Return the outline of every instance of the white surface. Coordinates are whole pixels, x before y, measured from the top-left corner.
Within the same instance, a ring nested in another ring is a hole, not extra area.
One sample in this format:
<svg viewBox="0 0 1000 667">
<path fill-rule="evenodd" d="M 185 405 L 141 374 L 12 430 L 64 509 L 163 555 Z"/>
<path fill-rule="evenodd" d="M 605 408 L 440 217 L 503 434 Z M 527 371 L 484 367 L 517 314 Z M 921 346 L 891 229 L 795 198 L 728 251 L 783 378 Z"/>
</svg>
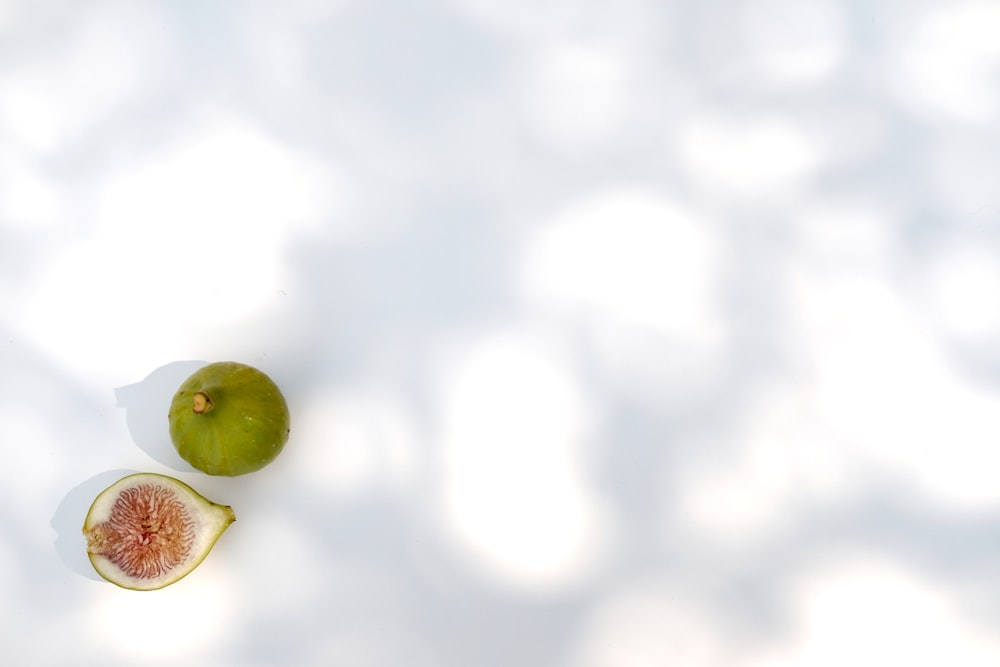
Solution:
<svg viewBox="0 0 1000 667">
<path fill-rule="evenodd" d="M 1000 335 L 999 9 L 993 2 L 451 0 L 65 3 L 0 2 L 0 413 L 6 457 L 0 469 L 0 665 L 268 665 L 602 667 L 727 667 L 1000 664 Z M 130 593 L 98 580 L 86 559 L 80 525 L 95 494 L 130 470 L 170 473 L 235 510 L 238 519 L 195 573 L 159 593 Z M 234 359 L 262 367 L 285 390 L 294 416 L 290 445 L 271 467 L 242 479 L 212 479 L 184 467 L 169 444 L 165 415 L 172 391 L 201 362 Z"/>
</svg>

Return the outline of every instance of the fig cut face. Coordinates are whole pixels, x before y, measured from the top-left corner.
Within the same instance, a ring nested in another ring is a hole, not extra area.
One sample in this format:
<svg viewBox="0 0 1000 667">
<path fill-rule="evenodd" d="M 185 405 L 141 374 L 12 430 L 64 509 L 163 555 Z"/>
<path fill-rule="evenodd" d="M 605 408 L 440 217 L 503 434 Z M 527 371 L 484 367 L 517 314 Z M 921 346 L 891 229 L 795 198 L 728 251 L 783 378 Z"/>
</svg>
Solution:
<svg viewBox="0 0 1000 667">
<path fill-rule="evenodd" d="M 263 372 L 250 366 L 234 362 L 216 362 L 201 368 L 183 382 L 173 397 L 168 415 L 171 440 L 181 457 L 197 469 L 211 475 L 237 476 L 256 471 L 271 463 L 280 453 L 288 440 L 290 425 L 288 405 L 277 385 Z"/>
<path fill-rule="evenodd" d="M 89 559 L 100 576 L 121 587 L 134 590 L 155 590 L 176 582 L 191 572 L 202 562 L 226 528 L 236 520 L 231 507 L 211 502 L 179 480 L 154 473 L 136 473 L 123 478 L 100 493 L 92 505 L 83 526 Z"/>
</svg>

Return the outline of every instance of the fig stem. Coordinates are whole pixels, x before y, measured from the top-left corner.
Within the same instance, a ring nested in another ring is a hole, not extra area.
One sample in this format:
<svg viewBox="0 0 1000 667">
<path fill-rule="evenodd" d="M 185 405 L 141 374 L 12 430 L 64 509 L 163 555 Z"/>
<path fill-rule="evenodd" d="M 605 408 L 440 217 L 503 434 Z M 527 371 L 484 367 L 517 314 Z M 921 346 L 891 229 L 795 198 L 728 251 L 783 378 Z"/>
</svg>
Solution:
<svg viewBox="0 0 1000 667">
<path fill-rule="evenodd" d="M 196 392 L 193 397 L 193 411 L 197 414 L 202 414 L 208 411 L 213 407 L 213 403 L 209 397 L 203 392 Z"/>
</svg>

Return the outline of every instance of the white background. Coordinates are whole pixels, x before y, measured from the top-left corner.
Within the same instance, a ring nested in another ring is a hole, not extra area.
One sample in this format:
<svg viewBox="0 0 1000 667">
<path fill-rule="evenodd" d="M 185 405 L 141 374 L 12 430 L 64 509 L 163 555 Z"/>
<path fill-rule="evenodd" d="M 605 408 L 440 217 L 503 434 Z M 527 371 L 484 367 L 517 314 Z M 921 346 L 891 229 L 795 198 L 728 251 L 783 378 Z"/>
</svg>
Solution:
<svg viewBox="0 0 1000 667">
<path fill-rule="evenodd" d="M 1000 39 L 1000 3 L 985 1 L 688 0 L 360 0 L 76 2 L 0 2 L 0 527 L 0 663 L 7 665 L 345 665 L 353 667 L 809 667 L 1000 664 Z M 170 473 L 235 509 L 238 519 L 195 573 L 161 592 L 131 593 L 99 580 L 85 557 L 80 525 L 96 493 L 131 470 Z M 275 464 L 242 479 L 210 478 L 183 465 L 168 442 L 166 413 L 172 391 L 200 364 L 221 359 L 255 364 L 279 382 L 292 406 L 292 440 Z"/>
</svg>

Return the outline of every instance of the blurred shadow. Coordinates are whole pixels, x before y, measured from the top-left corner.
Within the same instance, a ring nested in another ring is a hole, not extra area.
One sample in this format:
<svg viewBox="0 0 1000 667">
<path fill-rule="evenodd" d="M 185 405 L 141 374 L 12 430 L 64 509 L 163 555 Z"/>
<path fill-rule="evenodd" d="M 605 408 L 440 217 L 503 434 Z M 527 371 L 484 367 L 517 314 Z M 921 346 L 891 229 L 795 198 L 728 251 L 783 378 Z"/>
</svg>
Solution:
<svg viewBox="0 0 1000 667">
<path fill-rule="evenodd" d="M 183 381 L 197 370 L 209 362 L 191 360 L 171 362 L 155 370 L 140 382 L 114 389 L 118 407 L 126 409 L 126 423 L 135 443 L 156 461 L 176 471 L 189 471 L 194 470 L 179 458 L 170 440 L 167 417 L 169 406 L 174 394 Z"/>
<path fill-rule="evenodd" d="M 82 528 L 89 508 L 99 493 L 118 480 L 127 475 L 137 471 L 133 470 L 117 469 L 98 474 L 72 488 L 64 497 L 58 506 L 50 523 L 57 533 L 54 546 L 59 559 L 72 571 L 88 579 L 103 581 L 90 563 L 86 553 L 86 545 L 82 532 Z"/>
</svg>

